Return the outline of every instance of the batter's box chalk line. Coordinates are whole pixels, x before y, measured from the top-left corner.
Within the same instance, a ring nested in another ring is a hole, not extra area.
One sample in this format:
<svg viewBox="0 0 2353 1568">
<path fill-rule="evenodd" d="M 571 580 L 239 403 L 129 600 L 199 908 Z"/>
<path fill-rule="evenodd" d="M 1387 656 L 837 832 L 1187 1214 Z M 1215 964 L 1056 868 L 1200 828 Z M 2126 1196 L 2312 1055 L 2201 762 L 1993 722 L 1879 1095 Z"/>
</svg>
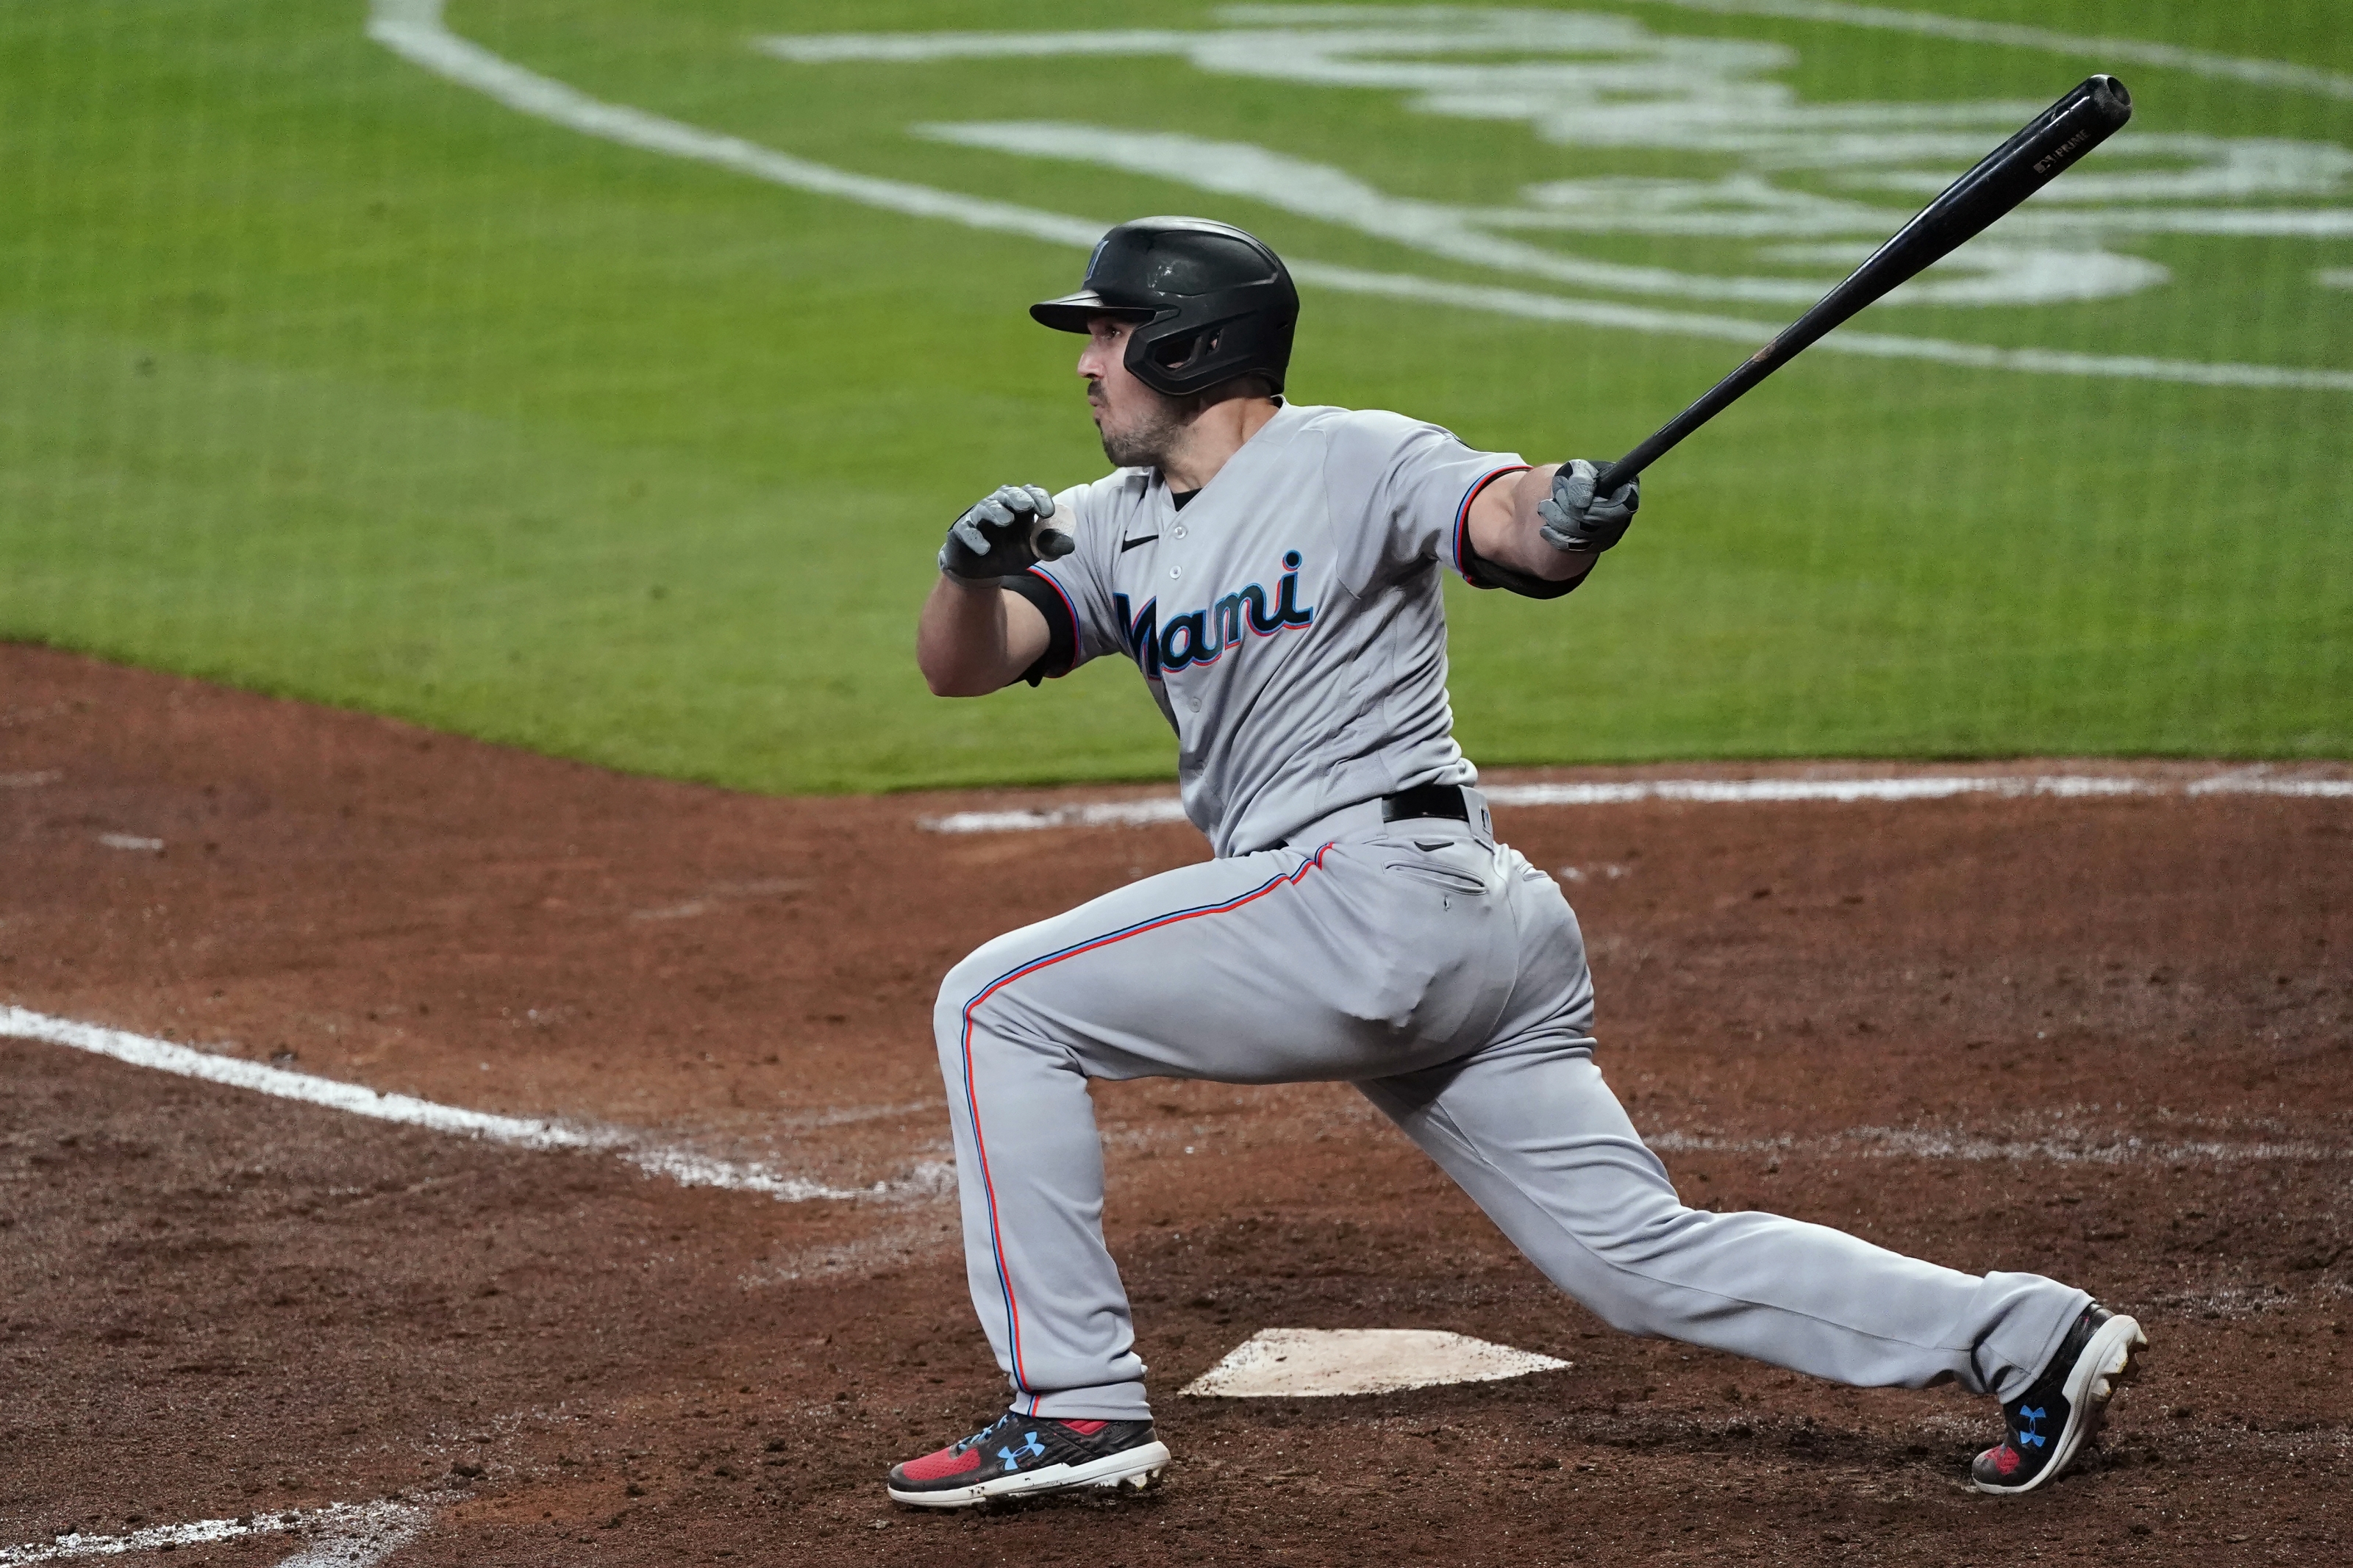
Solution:
<svg viewBox="0 0 2353 1568">
<path fill-rule="evenodd" d="M 1567 1369 L 1572 1363 L 1448 1331 L 1427 1330 L 1350 1330 L 1271 1329 L 1258 1331 L 1180 1392 L 1187 1396 L 1245 1398 L 1330 1396 L 1380 1394 L 1436 1385 L 1506 1380 L 1536 1372 Z"/>
<path fill-rule="evenodd" d="M 337 1504 L 312 1510 L 296 1510 L 140 1529 L 122 1535 L 60 1534 L 47 1542 L 0 1548 L 0 1568 L 79 1559 L 167 1551 L 269 1535 L 296 1535 L 308 1544 L 278 1563 L 277 1568 L 374 1568 L 419 1533 L 431 1517 L 431 1510 L 419 1504 L 390 1500 L 364 1504 Z"/>
<path fill-rule="evenodd" d="M 1661 1153 L 1705 1152 L 1983 1163 L 2032 1160 L 2057 1163 L 2214 1165 L 2263 1163 L 2337 1163 L 2353 1161 L 2353 1146 L 2295 1139 L 2159 1141 L 2116 1130 L 2070 1129 L 2032 1136 L 1989 1136 L 1955 1130 L 1859 1127 L 1820 1136 L 1737 1138 L 1672 1130 L 1643 1133 L 1642 1142 Z"/>
<path fill-rule="evenodd" d="M 1653 801 L 1730 805 L 1806 803 L 1899 803 L 1976 796 L 2000 798 L 2105 799 L 2127 796 L 2202 797 L 2223 795 L 2353 799 L 2353 778 L 2274 774 L 2257 769 L 2238 769 L 2183 782 L 2101 774 L 1973 774 L 1844 778 L 1675 779 L 1482 786 L 1490 805 L 1505 807 L 1599 806 Z M 1181 802 L 1174 795 L 1033 808 L 961 812 L 918 819 L 921 827 L 946 835 L 1096 826 L 1146 826 L 1187 821 Z"/>
<path fill-rule="evenodd" d="M 12 1005 L 0 1005 L 0 1036 L 40 1040 L 163 1072 L 375 1119 L 533 1150 L 578 1150 L 612 1154 L 642 1172 L 689 1187 L 708 1187 L 757 1194 L 782 1202 L 929 1196 L 947 1189 L 948 1167 L 934 1161 L 919 1164 L 901 1180 L 847 1189 L 782 1173 L 765 1164 L 721 1160 L 687 1149 L 653 1143 L 633 1131 L 472 1110 L 216 1054 L 123 1031 L 48 1016 Z"/>
</svg>

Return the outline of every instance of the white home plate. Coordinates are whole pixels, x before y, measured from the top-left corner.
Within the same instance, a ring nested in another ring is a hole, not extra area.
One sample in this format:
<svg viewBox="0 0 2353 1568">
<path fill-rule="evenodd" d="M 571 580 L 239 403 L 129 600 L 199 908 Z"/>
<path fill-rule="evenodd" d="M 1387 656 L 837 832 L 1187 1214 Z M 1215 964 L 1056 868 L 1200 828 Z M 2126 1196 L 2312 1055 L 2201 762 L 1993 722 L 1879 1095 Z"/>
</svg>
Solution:
<svg viewBox="0 0 2353 1568">
<path fill-rule="evenodd" d="M 1545 1370 L 1567 1368 L 1570 1363 L 1450 1332 L 1422 1330 L 1345 1330 L 1274 1329 L 1259 1331 L 1182 1391 L 1189 1396 L 1254 1397 L 1342 1395 L 1382 1393 L 1440 1384 L 1501 1380 Z"/>
</svg>

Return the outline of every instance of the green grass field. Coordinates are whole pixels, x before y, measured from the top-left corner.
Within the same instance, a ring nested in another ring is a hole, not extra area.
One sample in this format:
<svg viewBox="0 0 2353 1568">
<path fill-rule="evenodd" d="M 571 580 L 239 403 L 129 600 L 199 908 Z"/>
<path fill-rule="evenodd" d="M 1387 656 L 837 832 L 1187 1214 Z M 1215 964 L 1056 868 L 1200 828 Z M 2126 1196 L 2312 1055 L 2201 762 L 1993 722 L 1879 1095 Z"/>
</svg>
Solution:
<svg viewBox="0 0 2353 1568">
<path fill-rule="evenodd" d="M 2083 171 L 2084 202 L 2035 204 L 1994 303 L 1883 303 L 1853 331 L 2094 358 L 2100 375 L 1815 352 L 1655 470 L 1639 528 L 1588 589 L 1557 605 L 1454 591 L 1454 697 L 1465 748 L 1486 763 L 1703 757 L 2051 753 L 2353 755 L 2353 37 L 2337 0 L 2078 0 L 2052 6 L 1936 0 L 1928 32 L 1864 25 L 1828 5 L 1591 0 L 1588 13 L 1391 22 L 1362 9 L 1160 6 L 1131 24 L 1067 0 L 996 8 L 870 0 L 448 0 L 446 38 L 562 90 L 834 171 L 1092 221 L 1192 210 L 1251 226 L 1293 259 L 1419 280 L 1778 324 L 1933 185 L 2004 134 L 2001 114 L 2111 68 L 2135 89 L 2138 118 Z M 957 703 L 928 697 L 911 662 L 912 621 L 941 531 L 967 500 L 1005 479 L 1075 484 L 1103 469 L 1064 339 L 1032 326 L 1021 307 L 1074 285 L 1084 252 L 1065 241 L 900 211 L 582 131 L 370 38 L 368 0 L 18 0 L 0 17 L 0 635 L 365 710 L 625 768 L 778 792 L 1168 774 L 1172 743 L 1132 670 L 1106 661 L 1058 686 Z M 1529 457 L 1614 456 L 1737 361 L 1734 338 L 1369 295 L 1310 282 L 1291 389 L 1299 400 L 1400 408 Z M 1227 40 L 933 47 L 919 59 L 754 43 L 771 35 L 1104 32 L 1135 26 Z M 1598 116 L 1574 73 L 1601 59 L 1642 80 L 1632 114 Z M 1765 106 L 1723 117 L 1654 83 L 1694 71 Z M 2130 41 L 2132 58 L 1947 24 L 1974 20 Z M 1314 36 L 1323 76 L 1251 27 Z M 430 5 L 375 0 L 413 42 Z M 1345 174 L 1318 207 L 1302 165 Z"/>
</svg>

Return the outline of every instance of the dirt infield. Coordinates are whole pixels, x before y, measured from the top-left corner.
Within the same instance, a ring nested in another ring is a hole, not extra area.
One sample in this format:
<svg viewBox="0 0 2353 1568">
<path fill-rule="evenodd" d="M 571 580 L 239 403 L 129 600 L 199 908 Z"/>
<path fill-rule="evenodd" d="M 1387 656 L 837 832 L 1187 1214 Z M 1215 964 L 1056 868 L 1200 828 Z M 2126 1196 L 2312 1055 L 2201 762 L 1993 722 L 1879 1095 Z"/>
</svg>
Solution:
<svg viewBox="0 0 2353 1568">
<path fill-rule="evenodd" d="M 0 648 L 0 999 L 454 1106 L 655 1131 L 675 1145 L 872 1195 L 802 1203 L 674 1184 L 601 1153 L 509 1148 L 195 1082 L 27 1038 L 0 1040 L 0 1550 L 171 1524 L 395 1499 L 419 1521 L 393 1564 L 1356 1563 L 1370 1550 L 1461 1563 L 1892 1561 L 2335 1562 L 2353 1549 L 2353 801 L 2212 795 L 1733 806 L 1661 803 L 1498 813 L 1504 834 L 1568 880 L 1595 954 L 1605 1068 L 1694 1204 L 1775 1208 L 1956 1265 L 2060 1274 L 2141 1315 L 2156 1352 L 2083 1473 L 2028 1499 L 1997 1502 L 1959 1485 L 1990 1412 L 1957 1393 L 1836 1389 L 1710 1352 L 1614 1335 L 1553 1291 L 1414 1150 L 1343 1087 L 1097 1086 L 1113 1184 L 1107 1227 L 1131 1284 L 1176 1467 L 1156 1498 L 935 1518 L 891 1510 L 878 1485 L 887 1463 L 979 1426 L 1003 1393 L 964 1294 L 927 1013 L 939 975 L 985 937 L 1206 850 L 1183 826 L 939 836 L 917 819 L 1024 795 L 773 801 L 633 778 L 29 648 Z M 1446 1328 L 1573 1363 L 1513 1382 L 1335 1400 L 1197 1401 L 1174 1393 L 1251 1331 L 1266 1326 Z M 285 1534 L 180 1545 L 174 1563 L 278 1563 L 301 1544 Z"/>
</svg>

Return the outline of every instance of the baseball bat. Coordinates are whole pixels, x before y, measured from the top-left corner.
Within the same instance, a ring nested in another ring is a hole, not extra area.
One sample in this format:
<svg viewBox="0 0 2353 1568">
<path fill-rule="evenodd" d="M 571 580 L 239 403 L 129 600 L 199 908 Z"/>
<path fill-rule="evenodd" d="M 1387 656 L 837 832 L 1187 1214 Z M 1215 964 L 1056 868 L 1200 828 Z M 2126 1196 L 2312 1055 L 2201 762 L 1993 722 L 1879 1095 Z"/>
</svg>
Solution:
<svg viewBox="0 0 2353 1568">
<path fill-rule="evenodd" d="M 1949 186 L 1808 311 L 1672 419 L 1598 476 L 1595 493 L 1607 497 L 1820 338 L 1990 226 L 2125 125 L 2131 116 L 2131 100 L 2123 84 L 2111 76 L 2094 75 L 2066 94 Z"/>
</svg>

